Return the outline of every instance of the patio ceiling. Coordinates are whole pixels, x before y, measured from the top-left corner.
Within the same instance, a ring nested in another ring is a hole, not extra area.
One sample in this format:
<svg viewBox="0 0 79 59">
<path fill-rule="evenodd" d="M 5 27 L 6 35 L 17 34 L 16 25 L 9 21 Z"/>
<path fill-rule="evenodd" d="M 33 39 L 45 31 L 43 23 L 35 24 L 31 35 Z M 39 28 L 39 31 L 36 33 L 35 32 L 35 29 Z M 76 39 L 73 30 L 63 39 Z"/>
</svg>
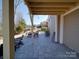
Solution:
<svg viewBox="0 0 79 59">
<path fill-rule="evenodd" d="M 66 12 L 72 8 L 75 7 L 78 1 L 79 0 L 25 0 L 25 2 L 28 6 L 31 13 L 35 15 L 57 15 L 62 14 Z"/>
</svg>

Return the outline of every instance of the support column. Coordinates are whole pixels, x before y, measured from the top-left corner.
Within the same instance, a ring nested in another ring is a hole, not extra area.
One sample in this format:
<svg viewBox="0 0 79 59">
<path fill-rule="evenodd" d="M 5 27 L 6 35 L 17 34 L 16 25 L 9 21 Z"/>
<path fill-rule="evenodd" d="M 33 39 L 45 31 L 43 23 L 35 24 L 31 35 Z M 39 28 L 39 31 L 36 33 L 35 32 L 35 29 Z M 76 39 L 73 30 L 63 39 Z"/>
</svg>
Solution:
<svg viewBox="0 0 79 59">
<path fill-rule="evenodd" d="M 63 44 L 63 36 L 64 24 L 64 17 L 65 16 L 61 15 L 60 22 L 60 44 Z"/>
<path fill-rule="evenodd" d="M 34 28 L 33 21 L 33 16 L 34 15 L 30 14 L 31 23 L 32 27 L 31 30 L 33 34 L 33 26 Z"/>
<path fill-rule="evenodd" d="M 2 0 L 3 4 L 3 59 L 14 59 L 14 0 Z"/>
<path fill-rule="evenodd" d="M 31 26 L 32 36 L 33 39 L 33 31 L 34 27 L 33 22 L 33 16 L 30 12 L 30 16 L 31 24 L 32 28 Z"/>
</svg>

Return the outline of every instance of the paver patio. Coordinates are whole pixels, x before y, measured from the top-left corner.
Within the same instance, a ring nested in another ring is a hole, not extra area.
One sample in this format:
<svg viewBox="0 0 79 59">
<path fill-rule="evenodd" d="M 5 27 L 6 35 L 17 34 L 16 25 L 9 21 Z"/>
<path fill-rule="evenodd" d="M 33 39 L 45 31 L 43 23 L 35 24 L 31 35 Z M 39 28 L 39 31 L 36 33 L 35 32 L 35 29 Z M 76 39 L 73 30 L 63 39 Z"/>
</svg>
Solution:
<svg viewBox="0 0 79 59">
<path fill-rule="evenodd" d="M 24 45 L 20 47 L 20 48 L 16 50 L 15 55 L 15 59 L 79 59 L 76 55 L 76 52 L 75 52 L 68 48 L 63 45 L 57 44 L 59 43 L 54 43 L 53 41 L 48 38 L 50 37 L 45 37 L 44 33 L 40 33 L 39 38 L 30 38 L 24 37 L 23 41 Z"/>
</svg>

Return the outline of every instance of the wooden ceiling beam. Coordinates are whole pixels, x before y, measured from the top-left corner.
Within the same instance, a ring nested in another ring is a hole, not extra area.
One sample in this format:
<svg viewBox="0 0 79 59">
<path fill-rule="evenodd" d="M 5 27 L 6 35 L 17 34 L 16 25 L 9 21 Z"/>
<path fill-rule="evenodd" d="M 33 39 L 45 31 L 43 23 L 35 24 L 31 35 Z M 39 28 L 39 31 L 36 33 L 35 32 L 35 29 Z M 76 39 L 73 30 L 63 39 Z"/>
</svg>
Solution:
<svg viewBox="0 0 79 59">
<path fill-rule="evenodd" d="M 38 7 L 36 8 L 31 8 L 31 11 L 39 11 L 37 12 L 41 11 L 39 12 L 44 11 L 64 11 L 64 12 L 69 10 L 69 8 L 64 8 L 60 7 L 62 8 L 58 8 L 52 7 L 53 8 L 47 7 L 48 8 L 39 7 L 41 8 Z"/>
<path fill-rule="evenodd" d="M 32 12 L 33 15 L 58 15 L 66 13 L 65 12 L 59 11 L 54 11 L 50 12 L 48 11 L 44 12 L 46 11 L 43 11 L 39 12 Z"/>
<path fill-rule="evenodd" d="M 76 2 L 78 0 L 28 0 L 31 2 L 41 2 L 39 1 L 46 2 Z"/>
<path fill-rule="evenodd" d="M 40 15 L 44 14 L 45 15 L 57 15 L 55 14 L 59 15 L 64 13 L 72 8 L 76 6 L 77 3 L 76 0 L 25 0 L 25 2 L 28 6 L 31 13 L 33 14 Z M 58 3 L 58 1 L 59 1 L 59 2 Z"/>
<path fill-rule="evenodd" d="M 30 7 L 71 7 L 76 6 L 76 2 L 30 2 Z"/>
</svg>

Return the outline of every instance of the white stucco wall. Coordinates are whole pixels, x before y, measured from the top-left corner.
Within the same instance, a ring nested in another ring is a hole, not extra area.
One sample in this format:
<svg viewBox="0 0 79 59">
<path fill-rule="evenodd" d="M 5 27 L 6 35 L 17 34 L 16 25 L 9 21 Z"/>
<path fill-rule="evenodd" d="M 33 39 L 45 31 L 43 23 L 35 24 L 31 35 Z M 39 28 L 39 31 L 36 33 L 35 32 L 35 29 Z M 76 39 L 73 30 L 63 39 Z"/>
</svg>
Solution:
<svg viewBox="0 0 79 59">
<path fill-rule="evenodd" d="M 75 10 L 74 12 L 72 12 L 64 17 L 64 30 L 63 34 L 64 34 L 63 40 L 65 45 L 66 45 L 72 49 L 74 49 L 74 50 L 79 52 L 79 9 Z"/>
<path fill-rule="evenodd" d="M 50 39 L 54 38 L 53 37 L 53 33 L 55 32 L 55 24 L 56 16 L 54 15 L 50 15 L 48 19 L 48 26 L 50 33 Z"/>
</svg>

